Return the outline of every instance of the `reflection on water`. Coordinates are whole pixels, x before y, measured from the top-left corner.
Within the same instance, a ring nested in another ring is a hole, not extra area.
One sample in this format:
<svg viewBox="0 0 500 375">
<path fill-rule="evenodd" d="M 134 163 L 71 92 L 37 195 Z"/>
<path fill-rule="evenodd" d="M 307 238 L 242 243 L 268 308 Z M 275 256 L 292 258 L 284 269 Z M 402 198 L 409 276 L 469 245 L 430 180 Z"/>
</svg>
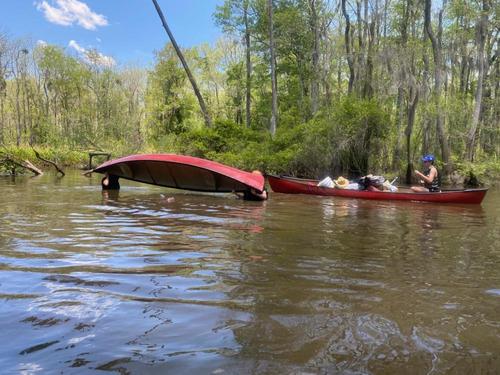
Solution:
<svg viewBox="0 0 500 375">
<path fill-rule="evenodd" d="M 0 366 L 5 373 L 37 373 L 99 370 L 138 373 L 493 373 L 500 368 L 500 230 L 500 191 L 490 191 L 482 206 L 458 206 L 400 202 L 381 202 L 322 197 L 274 195 L 266 203 L 240 201 L 230 196 L 196 195 L 128 183 L 120 192 L 101 192 L 97 175 L 91 181 L 75 173 L 60 180 L 48 175 L 41 178 L 0 179 L 0 328 L 4 339 L 0 344 Z"/>
</svg>

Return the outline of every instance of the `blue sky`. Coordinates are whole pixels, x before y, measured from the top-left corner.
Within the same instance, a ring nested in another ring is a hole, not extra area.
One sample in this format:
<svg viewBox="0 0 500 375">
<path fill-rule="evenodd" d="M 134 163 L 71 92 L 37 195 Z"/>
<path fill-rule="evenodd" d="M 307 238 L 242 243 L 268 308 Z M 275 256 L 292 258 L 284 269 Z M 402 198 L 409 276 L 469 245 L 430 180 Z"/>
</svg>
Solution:
<svg viewBox="0 0 500 375">
<path fill-rule="evenodd" d="M 130 63 L 148 65 L 153 61 L 153 51 L 161 48 L 168 39 L 151 0 L 1 0 L 0 11 L 0 31 L 6 33 L 12 37 L 28 37 L 35 41 L 40 40 L 67 48 L 77 54 L 89 48 L 95 48 L 105 57 L 109 57 L 121 65 Z M 211 43 L 221 36 L 220 30 L 214 25 L 213 14 L 217 5 L 222 4 L 224 0 L 158 0 L 161 7 L 178 43 L 183 47 L 189 47 L 206 42 Z"/>
</svg>

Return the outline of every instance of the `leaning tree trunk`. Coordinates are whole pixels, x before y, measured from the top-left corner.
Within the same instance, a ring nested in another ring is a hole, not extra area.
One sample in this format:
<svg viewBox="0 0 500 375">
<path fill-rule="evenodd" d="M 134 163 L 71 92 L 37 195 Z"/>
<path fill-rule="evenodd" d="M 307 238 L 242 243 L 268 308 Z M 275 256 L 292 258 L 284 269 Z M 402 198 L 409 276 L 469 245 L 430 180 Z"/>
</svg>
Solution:
<svg viewBox="0 0 500 375">
<path fill-rule="evenodd" d="M 472 119 L 471 126 L 468 132 L 466 148 L 467 159 L 473 162 L 476 136 L 479 124 L 481 110 L 482 106 L 484 71 L 484 55 L 487 27 L 489 6 L 487 0 L 483 0 L 483 7 L 481 16 L 479 22 L 477 32 L 478 55 L 477 59 L 478 67 L 478 79 L 475 97 L 475 104 Z"/>
<path fill-rule="evenodd" d="M 436 128 L 442 154 L 442 160 L 444 164 L 444 170 L 445 174 L 449 174 L 451 171 L 450 156 L 450 150 L 444 126 L 444 122 L 441 107 L 442 75 L 442 63 L 441 42 L 440 38 L 438 39 L 434 33 L 431 24 L 431 0 L 425 0 L 425 8 L 424 27 L 432 46 L 434 65 L 434 75 L 435 81 L 434 90 L 434 94 L 436 105 Z M 439 33 L 441 36 L 442 24 L 442 11 L 440 12 L 439 29 Z"/>
<path fill-rule="evenodd" d="M 273 0 L 268 0 L 269 24 L 270 51 L 271 65 L 272 96 L 272 113 L 271 118 L 270 129 L 271 135 L 275 136 L 277 125 L 277 111 L 278 103 L 277 92 L 277 88 L 275 56 L 274 40 L 273 23 Z"/>
<path fill-rule="evenodd" d="M 199 103 L 205 122 L 206 126 L 210 127 L 212 124 L 211 118 L 205 103 L 194 77 L 191 72 L 188 65 L 186 60 L 175 39 L 166 21 L 162 11 L 157 1 L 158 0 L 152 0 L 154 5 L 161 20 L 163 26 L 166 31 L 177 54 L 185 70 L 189 80 L 192 86 Z"/>
</svg>

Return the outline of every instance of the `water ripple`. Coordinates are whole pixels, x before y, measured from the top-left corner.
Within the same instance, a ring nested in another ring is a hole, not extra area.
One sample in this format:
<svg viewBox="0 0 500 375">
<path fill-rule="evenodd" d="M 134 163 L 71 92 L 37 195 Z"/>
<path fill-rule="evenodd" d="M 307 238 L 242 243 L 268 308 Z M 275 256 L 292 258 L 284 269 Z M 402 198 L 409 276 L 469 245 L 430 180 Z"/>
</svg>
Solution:
<svg viewBox="0 0 500 375">
<path fill-rule="evenodd" d="M 267 203 L 242 202 L 228 196 L 186 194 L 125 183 L 119 194 L 101 193 L 96 179 L 88 180 L 75 173 L 55 184 L 49 175 L 33 180 L 0 180 L 0 188 L 6 201 L 0 205 L 0 316 L 2 335 L 11 339 L 0 344 L 0 365 L 8 373 L 95 371 L 183 373 L 429 373 L 494 371 L 500 367 L 499 277 L 500 257 L 498 225 L 500 214 L 500 192 L 490 192 L 483 207 L 439 206 L 409 203 L 376 202 L 302 196 L 273 195 Z M 175 202 L 166 202 L 165 193 L 175 197 Z"/>
</svg>

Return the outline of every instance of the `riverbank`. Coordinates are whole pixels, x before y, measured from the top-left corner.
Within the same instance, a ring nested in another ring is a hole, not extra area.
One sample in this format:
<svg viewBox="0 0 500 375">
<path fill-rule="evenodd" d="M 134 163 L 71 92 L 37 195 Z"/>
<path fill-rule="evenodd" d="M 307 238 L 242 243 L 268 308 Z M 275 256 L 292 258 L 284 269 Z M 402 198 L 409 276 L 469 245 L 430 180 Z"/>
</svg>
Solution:
<svg viewBox="0 0 500 375">
<path fill-rule="evenodd" d="M 309 171 L 304 165 L 298 171 L 295 167 L 297 159 L 304 151 L 299 149 L 294 155 L 291 149 L 278 150 L 273 154 L 269 143 L 277 141 L 261 140 L 260 144 L 256 139 L 245 146 L 240 144 L 241 153 L 237 154 L 233 150 L 237 147 L 219 147 L 218 151 L 209 137 L 203 141 L 191 135 L 190 139 L 177 138 L 170 140 L 169 144 L 158 145 L 139 151 L 129 151 L 122 148 L 105 150 L 111 154 L 111 159 L 135 153 L 159 153 L 164 152 L 186 154 L 213 160 L 245 170 L 259 169 L 269 173 L 299 175 L 303 177 L 320 178 L 324 176 L 318 171 L 317 164 L 313 162 Z M 455 168 L 453 174 L 443 183 L 458 186 L 465 184 L 484 186 L 494 186 L 500 184 L 500 160 L 491 160 L 472 163 L 456 161 L 454 163 Z M 94 150 L 78 150 L 67 147 L 36 146 L 35 148 L 42 158 L 52 161 L 63 168 L 87 170 L 89 161 L 89 153 Z M 12 165 L 1 161 L 7 154 L 17 160 L 27 160 L 45 170 L 51 170 L 51 166 L 37 158 L 34 150 L 29 146 L 7 146 L 0 150 L 0 175 L 8 175 L 13 174 Z M 405 169 L 395 170 L 381 163 L 377 163 L 372 172 L 389 176 L 400 176 L 400 181 L 404 181 Z M 99 156 L 92 159 L 94 167 L 104 161 L 105 157 Z M 15 174 L 26 174 L 22 169 L 16 167 Z"/>
</svg>

